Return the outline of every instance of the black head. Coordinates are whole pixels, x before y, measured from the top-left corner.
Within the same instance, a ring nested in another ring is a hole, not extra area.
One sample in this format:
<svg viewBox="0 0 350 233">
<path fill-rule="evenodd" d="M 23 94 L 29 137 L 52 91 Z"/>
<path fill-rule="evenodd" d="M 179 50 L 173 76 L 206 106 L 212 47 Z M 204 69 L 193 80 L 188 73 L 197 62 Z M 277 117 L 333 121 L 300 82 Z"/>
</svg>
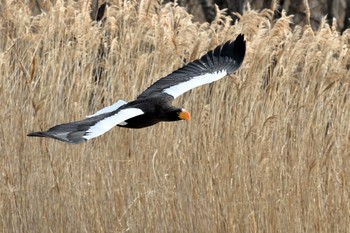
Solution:
<svg viewBox="0 0 350 233">
<path fill-rule="evenodd" d="M 189 121 L 191 117 L 189 112 L 188 112 L 184 109 L 180 108 L 180 109 L 171 110 L 171 111 L 164 112 L 164 114 L 162 114 L 162 121 L 172 121 L 185 120 Z"/>
</svg>

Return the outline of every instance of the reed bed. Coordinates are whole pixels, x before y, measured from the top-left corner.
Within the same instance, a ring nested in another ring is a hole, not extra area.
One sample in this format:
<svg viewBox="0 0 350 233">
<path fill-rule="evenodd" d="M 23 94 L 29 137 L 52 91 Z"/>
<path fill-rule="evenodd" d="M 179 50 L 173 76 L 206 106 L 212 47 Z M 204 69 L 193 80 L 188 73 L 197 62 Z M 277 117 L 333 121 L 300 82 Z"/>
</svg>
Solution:
<svg viewBox="0 0 350 233">
<path fill-rule="evenodd" d="M 195 23 L 185 9 L 172 4 L 162 5 L 157 1 L 114 1 L 107 11 L 103 22 L 91 22 L 88 5 L 83 1 L 58 2 L 47 12 L 37 16 L 31 16 L 29 6 L 17 1 L 2 1 L 0 9 L 0 96 L 1 100 L 0 169 L 0 228 L 2 232 L 348 232 L 350 219 L 350 89 L 350 30 L 341 34 L 324 21 L 316 32 L 310 26 L 290 28 L 291 17 L 283 14 L 279 20 L 273 20 L 273 11 L 247 11 L 234 25 L 222 10 L 211 25 Z M 69 145 L 55 140 L 25 137 L 31 130 L 45 130 L 56 124 L 80 119 L 122 98 L 127 101 L 133 100 L 139 93 L 159 78 L 206 53 L 220 43 L 234 39 L 240 33 L 246 34 L 247 52 L 245 60 L 238 72 L 213 84 L 198 88 L 177 99 L 175 105 L 181 106 L 192 112 L 191 122 L 162 123 L 140 130 L 116 128 L 102 136 L 83 144 Z"/>
</svg>

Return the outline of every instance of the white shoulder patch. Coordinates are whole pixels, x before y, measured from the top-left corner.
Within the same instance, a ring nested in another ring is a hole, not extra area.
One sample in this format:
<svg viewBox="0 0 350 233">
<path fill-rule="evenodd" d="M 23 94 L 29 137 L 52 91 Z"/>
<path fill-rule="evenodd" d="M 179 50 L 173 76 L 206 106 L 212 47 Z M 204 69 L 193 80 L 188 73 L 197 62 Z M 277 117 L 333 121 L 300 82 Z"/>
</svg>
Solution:
<svg viewBox="0 0 350 233">
<path fill-rule="evenodd" d="M 224 70 L 212 73 L 208 73 L 203 75 L 193 77 L 189 80 L 170 87 L 163 90 L 163 92 L 164 92 L 174 97 L 174 99 L 186 92 L 196 87 L 216 81 L 226 76 L 227 72 Z"/>
<path fill-rule="evenodd" d="M 128 108 L 126 109 L 120 110 L 119 112 L 98 122 L 87 130 L 85 135 L 82 137 L 88 140 L 94 138 L 103 134 L 114 127 L 115 126 L 131 118 L 144 114 L 144 113 L 141 109 L 135 108 Z"/>
<path fill-rule="evenodd" d="M 122 100 L 118 100 L 117 102 L 112 105 L 106 107 L 98 111 L 92 115 L 86 116 L 88 118 L 103 114 L 104 113 L 112 112 L 113 111 L 119 108 L 127 103 L 126 101 Z"/>
</svg>

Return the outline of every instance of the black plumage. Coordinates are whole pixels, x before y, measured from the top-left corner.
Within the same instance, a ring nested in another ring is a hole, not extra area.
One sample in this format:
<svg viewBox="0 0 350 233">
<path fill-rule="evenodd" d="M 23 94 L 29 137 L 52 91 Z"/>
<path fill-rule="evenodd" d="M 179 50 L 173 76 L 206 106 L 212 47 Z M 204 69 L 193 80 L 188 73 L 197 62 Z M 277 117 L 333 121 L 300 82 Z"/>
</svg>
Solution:
<svg viewBox="0 0 350 233">
<path fill-rule="evenodd" d="M 80 121 L 67 123 L 55 126 L 44 132 L 32 132 L 27 136 L 48 137 L 71 143 L 79 143 L 101 135 L 115 126 L 130 128 L 142 128 L 150 126 L 163 121 L 167 121 L 190 120 L 190 114 L 182 108 L 177 108 L 172 105 L 172 101 L 180 95 L 196 87 L 216 81 L 235 71 L 239 68 L 243 61 L 245 54 L 246 47 L 243 35 L 239 35 L 235 41 L 228 41 L 224 44 L 217 47 L 200 58 L 190 63 L 160 79 L 154 83 L 137 97 L 134 101 L 127 103 L 123 101 L 119 101 L 113 105 L 105 108 L 90 116 Z"/>
</svg>

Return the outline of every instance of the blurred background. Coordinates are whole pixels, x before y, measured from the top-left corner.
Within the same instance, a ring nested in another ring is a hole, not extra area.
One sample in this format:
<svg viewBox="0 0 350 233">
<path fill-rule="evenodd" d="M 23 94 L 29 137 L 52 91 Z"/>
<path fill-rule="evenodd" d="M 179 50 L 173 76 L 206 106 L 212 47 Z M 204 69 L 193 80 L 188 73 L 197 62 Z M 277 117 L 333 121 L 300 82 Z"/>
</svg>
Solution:
<svg viewBox="0 0 350 233">
<path fill-rule="evenodd" d="M 198 21 L 212 21 L 215 17 L 215 4 L 221 9 L 227 8 L 230 15 L 234 18 L 236 17 L 231 12 L 237 12 L 241 14 L 249 7 L 253 10 L 261 10 L 267 8 L 276 11 L 276 17 L 280 16 L 282 10 L 286 11 L 287 15 L 294 15 L 294 24 L 302 25 L 302 26 L 310 23 L 314 30 L 317 29 L 323 17 L 326 17 L 329 23 L 332 24 L 333 18 L 336 18 L 338 30 L 343 31 L 347 28 L 349 28 L 350 8 L 350 0 L 291 0 L 282 0 L 278 1 L 270 0 L 195 0 L 180 0 L 179 4 L 183 6 L 188 6 L 188 10 L 193 13 Z"/>
<path fill-rule="evenodd" d="M 58 1 L 0 0 L 0 172 L 0 232 L 99 232 L 103 233 L 128 232 L 199 232 L 350 232 L 350 29 L 344 32 L 349 4 L 343 1 L 287 1 L 180 2 L 165 4 L 157 0 L 110 0 L 106 3 L 101 1 L 69 0 Z M 246 56 L 241 68 L 233 75 L 217 82 L 193 90 L 178 98 L 173 105 L 183 107 L 192 113 L 192 122 L 161 123 L 149 128 L 134 130 L 116 128 L 94 140 L 75 146 L 52 140 L 26 138 L 28 132 L 47 129 L 52 125 L 81 119 L 120 99 L 131 100 L 152 83 L 224 42 L 235 38 L 240 33 L 245 35 L 247 46 Z M 238 17 L 232 21 L 223 11 L 226 6 L 231 17 Z M 326 17 L 333 22 L 328 26 Z"/>
<path fill-rule="evenodd" d="M 228 13 L 234 20 L 237 19 L 233 13 L 233 12 L 237 12 L 241 14 L 250 8 L 250 9 L 259 11 L 263 9 L 271 9 L 275 11 L 275 17 L 278 18 L 283 10 L 286 11 L 287 15 L 294 15 L 293 21 L 295 25 L 311 25 L 314 30 L 317 30 L 324 16 L 328 20 L 329 24 L 333 25 L 333 20 L 336 19 L 337 30 L 342 31 L 350 27 L 350 0 L 285 0 L 202 0 L 177 0 L 178 4 L 187 8 L 188 12 L 194 15 L 193 21 L 206 22 L 212 22 L 215 18 L 216 14 L 215 5 L 217 5 L 220 10 L 224 9 L 228 9 Z M 31 8 L 34 15 L 39 14 L 43 11 L 49 10 L 51 5 L 55 4 L 56 0 L 30 0 Z M 92 0 L 92 15 L 97 15 L 98 9 L 106 1 Z M 164 4 L 170 2 L 170 0 L 164 0 Z"/>
</svg>

